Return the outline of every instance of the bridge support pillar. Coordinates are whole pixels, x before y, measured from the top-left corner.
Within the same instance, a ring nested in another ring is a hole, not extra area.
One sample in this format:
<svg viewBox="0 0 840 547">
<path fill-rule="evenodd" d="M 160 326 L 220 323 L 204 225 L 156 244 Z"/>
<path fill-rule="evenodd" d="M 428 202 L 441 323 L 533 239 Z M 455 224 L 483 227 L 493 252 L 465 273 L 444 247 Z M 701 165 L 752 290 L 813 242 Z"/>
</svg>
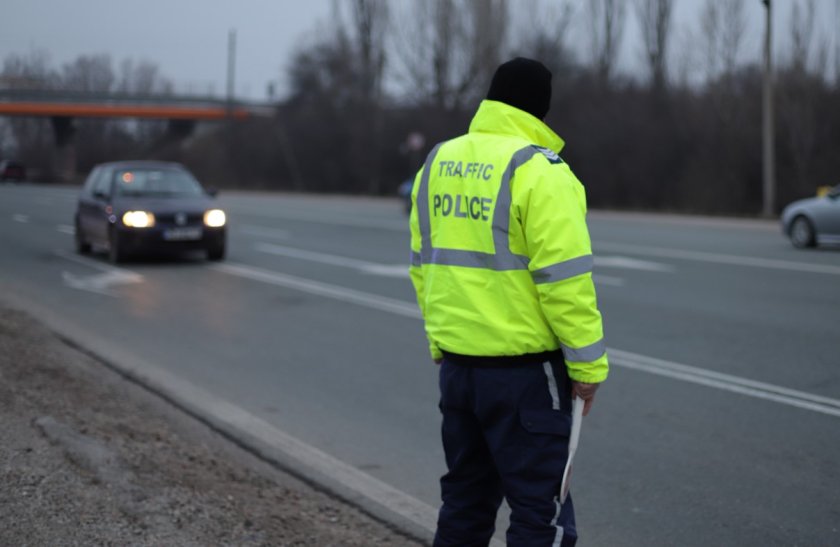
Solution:
<svg viewBox="0 0 840 547">
<path fill-rule="evenodd" d="M 55 140 L 55 146 L 53 153 L 51 169 L 54 177 L 60 182 L 70 182 L 75 178 L 76 172 L 75 127 L 74 118 L 62 116 L 53 116 L 51 119 Z"/>
</svg>

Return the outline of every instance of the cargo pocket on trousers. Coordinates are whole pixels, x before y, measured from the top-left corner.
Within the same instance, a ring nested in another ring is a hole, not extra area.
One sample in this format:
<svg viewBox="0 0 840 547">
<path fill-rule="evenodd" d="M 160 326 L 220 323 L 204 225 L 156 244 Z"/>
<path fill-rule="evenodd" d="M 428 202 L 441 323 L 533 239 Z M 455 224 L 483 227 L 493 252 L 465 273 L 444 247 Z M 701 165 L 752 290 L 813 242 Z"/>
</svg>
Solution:
<svg viewBox="0 0 840 547">
<path fill-rule="evenodd" d="M 570 434 L 571 426 L 571 415 L 555 410 L 520 409 L 519 414 L 522 427 L 530 433 L 552 435 L 560 436 L 568 438 Z"/>
</svg>

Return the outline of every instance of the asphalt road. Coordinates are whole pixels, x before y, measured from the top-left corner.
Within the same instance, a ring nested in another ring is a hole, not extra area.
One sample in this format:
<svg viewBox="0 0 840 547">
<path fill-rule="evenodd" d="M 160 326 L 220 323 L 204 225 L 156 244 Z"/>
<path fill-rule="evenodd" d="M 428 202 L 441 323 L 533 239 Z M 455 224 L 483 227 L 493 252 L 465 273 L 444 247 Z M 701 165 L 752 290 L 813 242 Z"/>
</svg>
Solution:
<svg viewBox="0 0 840 547">
<path fill-rule="evenodd" d="M 840 250 L 799 251 L 792 248 L 773 223 L 592 212 L 589 221 L 596 255 L 596 278 L 613 368 L 584 427 L 575 471 L 574 494 L 583 545 L 839 545 L 840 534 Z M 174 260 L 145 259 L 112 269 L 102 254 L 83 259 L 72 253 L 72 225 L 76 188 L 5 184 L 0 187 L 0 289 L 20 302 L 30 303 L 121 349 L 126 357 L 152 363 L 362 472 L 433 507 L 439 505 L 437 478 L 443 471 L 435 368 L 430 361 L 407 274 L 408 223 L 397 200 L 231 193 L 221 195 L 230 219 L 229 258 L 215 265 L 196 257 Z"/>
</svg>

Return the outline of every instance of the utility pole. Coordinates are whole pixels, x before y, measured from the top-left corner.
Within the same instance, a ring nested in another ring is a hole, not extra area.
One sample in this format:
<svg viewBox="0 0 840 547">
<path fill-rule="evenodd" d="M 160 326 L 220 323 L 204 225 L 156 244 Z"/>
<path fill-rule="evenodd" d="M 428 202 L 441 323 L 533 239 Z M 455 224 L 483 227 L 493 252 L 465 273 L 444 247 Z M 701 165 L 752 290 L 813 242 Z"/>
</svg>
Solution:
<svg viewBox="0 0 840 547">
<path fill-rule="evenodd" d="M 766 20 L 764 50 L 763 99 L 763 205 L 762 212 L 765 217 L 773 216 L 775 204 L 775 159 L 774 136 L 773 89 L 772 44 L 772 9 L 771 0 L 762 0 L 766 9 Z"/>
<path fill-rule="evenodd" d="M 227 96 L 226 94 L 228 112 L 228 116 L 232 115 L 234 103 L 235 83 L 235 66 L 236 44 L 236 30 L 230 28 L 228 38 L 228 48 L 227 71 Z"/>
</svg>

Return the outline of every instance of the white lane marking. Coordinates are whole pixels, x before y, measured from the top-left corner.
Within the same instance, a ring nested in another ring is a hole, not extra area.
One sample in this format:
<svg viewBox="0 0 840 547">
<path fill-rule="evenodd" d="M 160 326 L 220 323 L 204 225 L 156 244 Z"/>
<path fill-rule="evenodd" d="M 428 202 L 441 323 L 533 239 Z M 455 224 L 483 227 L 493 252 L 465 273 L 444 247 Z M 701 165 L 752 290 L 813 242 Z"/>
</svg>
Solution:
<svg viewBox="0 0 840 547">
<path fill-rule="evenodd" d="M 401 278 L 409 278 L 408 265 L 398 264 L 394 265 L 377 263 L 346 257 L 265 243 L 258 243 L 253 247 L 258 251 L 275 255 L 311 261 L 330 265 L 355 269 L 364 273 L 386 277 Z M 593 279 L 598 285 L 619 286 L 624 286 L 624 280 L 618 277 L 593 275 Z"/>
<path fill-rule="evenodd" d="M 265 237 L 275 239 L 288 239 L 291 233 L 287 230 L 271 228 L 253 225 L 242 225 L 235 231 L 243 234 L 260 237 Z"/>
<path fill-rule="evenodd" d="M 659 272 L 670 273 L 675 271 L 675 266 L 642 260 L 621 256 L 604 256 L 594 255 L 594 263 L 596 267 L 616 268 L 637 270 L 653 272 Z"/>
<path fill-rule="evenodd" d="M 92 292 L 109 296 L 117 296 L 110 289 L 115 285 L 139 283 L 144 280 L 143 275 L 124 269 L 102 264 L 93 260 L 77 256 L 61 251 L 56 251 L 56 255 L 67 260 L 104 272 L 90 276 L 79 276 L 67 271 L 62 272 L 63 283 L 70 288 Z"/>
<path fill-rule="evenodd" d="M 264 243 L 257 243 L 254 248 L 258 251 L 279 256 L 283 256 L 325 264 L 354 269 L 368 274 L 388 277 L 409 278 L 408 265 L 398 264 L 394 265 L 384 264 L 335 255 Z"/>
<path fill-rule="evenodd" d="M 402 232 L 409 232 L 409 227 L 408 217 L 403 221 L 398 221 L 386 219 L 357 218 L 349 217 L 335 217 L 332 211 L 293 212 L 276 210 L 268 212 L 264 210 L 240 206 L 228 208 L 233 212 L 239 212 L 254 216 L 269 218 L 282 218 L 293 220 L 331 225 L 370 228 L 383 229 Z"/>
<path fill-rule="evenodd" d="M 63 233 L 69 235 L 75 235 L 75 229 L 73 226 L 67 225 L 58 225 L 56 228 L 58 232 Z"/>
<path fill-rule="evenodd" d="M 840 244 L 840 235 L 819 235 L 818 233 L 817 238 L 819 244 L 832 245 L 836 245 Z"/>
<path fill-rule="evenodd" d="M 399 300 L 314 281 L 245 265 L 227 263 L 213 266 L 216 270 L 241 277 L 270 284 L 298 290 L 319 296 L 323 296 L 415 319 L 422 319 L 419 308 L 414 304 Z"/>
<path fill-rule="evenodd" d="M 798 408 L 840 417 L 840 400 L 829 398 L 745 378 L 645 356 L 612 348 L 607 348 L 614 364 L 623 367 L 758 398 Z M 318 282 L 243 265 L 226 264 L 214 266 L 216 270 L 245 278 L 294 289 L 412 318 L 422 320 L 422 316 L 416 304 L 333 285 Z"/>
<path fill-rule="evenodd" d="M 596 242 L 593 246 L 599 250 L 606 250 L 612 252 L 620 252 L 643 255 L 731 265 L 781 270 L 834 275 L 840 275 L 840 266 L 821 264 L 798 262 L 786 260 L 734 255 L 697 251 L 693 251 L 607 242 L 602 244 Z"/>
<path fill-rule="evenodd" d="M 608 221 L 612 220 L 627 221 L 638 223 L 647 223 L 668 224 L 680 226 L 697 226 L 721 229 L 734 229 L 760 231 L 770 231 L 778 233 L 779 229 L 779 221 L 769 220 L 716 217 L 709 217 L 660 213 L 623 212 L 602 210 L 590 210 L 587 218 L 599 221 Z"/>
<path fill-rule="evenodd" d="M 360 268 L 364 272 L 372 275 L 376 275 L 384 277 L 401 278 L 410 278 L 409 270 L 409 266 L 405 264 L 388 265 L 384 264 L 374 264 Z"/>
<path fill-rule="evenodd" d="M 840 400 L 813 394 L 776 385 L 700 368 L 610 348 L 611 364 L 636 370 L 750 396 L 829 415 L 840 417 Z"/>
<path fill-rule="evenodd" d="M 624 279 L 612 276 L 607 276 L 599 274 L 593 274 L 592 278 L 596 286 L 603 286 L 601 285 L 621 287 L 625 285 Z"/>
<path fill-rule="evenodd" d="M 144 281 L 141 275 L 128 272 L 110 272 L 98 274 L 90 276 L 78 276 L 67 271 L 62 271 L 62 278 L 66 286 L 75 289 L 87 291 L 110 296 L 117 296 L 110 289 L 115 285 L 134 283 L 138 283 Z"/>
<path fill-rule="evenodd" d="M 306 250 L 296 248 L 265 243 L 258 243 L 254 245 L 255 250 L 265 253 L 270 254 L 306 260 L 319 263 L 362 270 L 366 268 L 373 268 L 383 265 L 376 263 L 352 258 Z M 405 269 L 409 267 L 406 264 Z"/>
<path fill-rule="evenodd" d="M 28 215 L 20 214 L 13 214 L 11 218 L 16 222 L 23 223 L 28 223 L 30 218 Z"/>
</svg>

